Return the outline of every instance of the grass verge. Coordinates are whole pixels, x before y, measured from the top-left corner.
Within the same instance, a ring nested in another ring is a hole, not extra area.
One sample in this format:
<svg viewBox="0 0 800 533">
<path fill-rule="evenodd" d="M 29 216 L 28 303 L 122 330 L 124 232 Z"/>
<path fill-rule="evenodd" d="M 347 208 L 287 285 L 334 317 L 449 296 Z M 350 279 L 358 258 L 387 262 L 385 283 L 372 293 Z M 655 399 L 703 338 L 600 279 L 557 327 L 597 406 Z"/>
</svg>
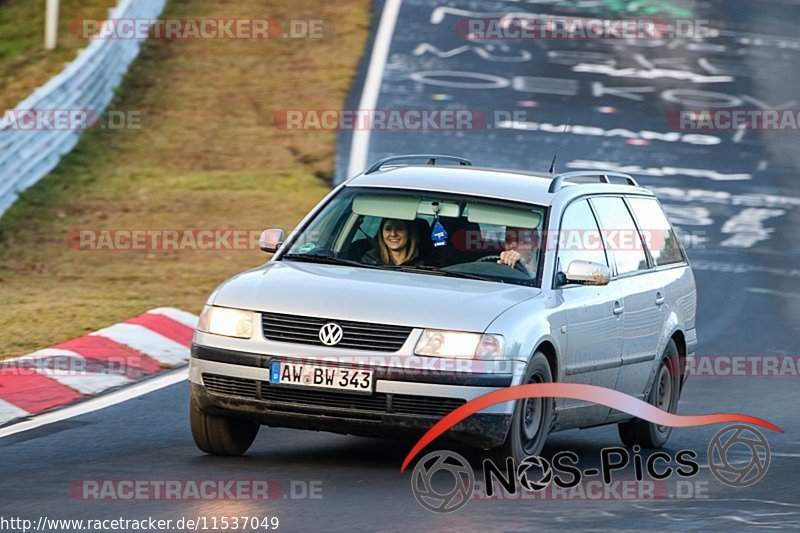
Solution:
<svg viewBox="0 0 800 533">
<path fill-rule="evenodd" d="M 116 0 L 60 0 L 60 8 L 58 46 L 54 51 L 45 51 L 43 43 L 44 36 L 45 0 L 0 0 L 0 74 L 0 110 L 13 108 L 52 77 L 63 69 L 64 64 L 74 59 L 79 49 L 88 45 L 87 40 L 70 30 L 70 24 L 81 19 L 97 20 L 105 18 L 109 8 L 116 4 Z"/>
<path fill-rule="evenodd" d="M 266 260 L 259 251 L 78 251 L 69 245 L 71 234 L 80 229 L 236 229 L 291 228 L 329 189 L 336 133 L 332 131 L 287 131 L 273 126 L 273 113 L 287 109 L 341 109 L 367 35 L 370 5 L 366 0 L 343 0 L 338 2 L 257 0 L 170 0 L 164 17 L 322 19 L 335 25 L 335 36 L 323 39 L 229 40 L 165 40 L 148 42 L 129 72 L 111 110 L 139 112 L 140 128 L 89 131 L 56 170 L 27 192 L 0 220 L 0 357 L 24 354 L 117 322 L 156 306 L 176 306 L 196 313 L 211 290 L 226 277 Z"/>
</svg>

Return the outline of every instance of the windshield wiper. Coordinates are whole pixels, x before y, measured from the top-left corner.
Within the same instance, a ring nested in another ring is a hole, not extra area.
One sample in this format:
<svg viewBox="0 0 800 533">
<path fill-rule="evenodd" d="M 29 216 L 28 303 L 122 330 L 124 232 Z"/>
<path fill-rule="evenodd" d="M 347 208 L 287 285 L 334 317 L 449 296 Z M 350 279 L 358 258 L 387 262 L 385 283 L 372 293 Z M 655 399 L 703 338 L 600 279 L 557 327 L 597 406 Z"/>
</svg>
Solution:
<svg viewBox="0 0 800 533">
<path fill-rule="evenodd" d="M 359 267 L 366 268 L 381 268 L 377 265 L 367 264 L 356 261 L 318 254 L 306 254 L 292 253 L 284 255 L 281 259 L 288 259 L 314 263 L 338 265 Z"/>
<path fill-rule="evenodd" d="M 498 278 L 493 278 L 472 274 L 454 271 L 443 270 L 437 267 L 425 265 L 391 265 L 382 267 L 384 268 L 406 272 L 420 272 L 449 277 L 454 277 L 466 279 L 470 279 L 484 281 L 499 282 L 503 283 L 504 281 Z"/>
<path fill-rule="evenodd" d="M 452 271 L 443 270 L 433 266 L 423 265 L 384 265 L 364 263 L 358 261 L 345 259 L 319 254 L 306 254 L 293 253 L 284 255 L 281 259 L 295 260 L 314 263 L 350 266 L 375 269 L 390 270 L 406 272 L 418 272 L 451 277 L 484 281 L 499 282 L 503 283 L 503 279 L 486 277 L 478 275 Z"/>
</svg>

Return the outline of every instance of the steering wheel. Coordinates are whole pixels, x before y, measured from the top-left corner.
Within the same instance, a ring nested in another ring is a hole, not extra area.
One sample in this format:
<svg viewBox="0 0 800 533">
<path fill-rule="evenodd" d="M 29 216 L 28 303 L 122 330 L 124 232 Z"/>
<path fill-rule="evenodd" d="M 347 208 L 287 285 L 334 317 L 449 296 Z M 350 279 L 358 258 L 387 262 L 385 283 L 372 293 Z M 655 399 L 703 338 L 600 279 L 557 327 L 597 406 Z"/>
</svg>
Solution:
<svg viewBox="0 0 800 533">
<path fill-rule="evenodd" d="M 529 270 L 527 268 L 520 259 L 515 265 L 513 269 L 517 270 L 528 277 L 532 277 Z M 497 263 L 500 259 L 500 255 L 488 255 L 490 256 L 485 256 L 477 260 L 476 262 L 490 262 Z"/>
</svg>

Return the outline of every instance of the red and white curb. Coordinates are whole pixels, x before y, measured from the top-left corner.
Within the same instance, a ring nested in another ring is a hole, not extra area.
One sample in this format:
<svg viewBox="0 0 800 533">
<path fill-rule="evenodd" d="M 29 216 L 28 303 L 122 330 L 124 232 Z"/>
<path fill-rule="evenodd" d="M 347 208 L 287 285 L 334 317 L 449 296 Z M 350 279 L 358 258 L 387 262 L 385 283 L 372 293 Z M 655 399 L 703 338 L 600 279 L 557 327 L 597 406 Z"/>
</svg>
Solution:
<svg viewBox="0 0 800 533">
<path fill-rule="evenodd" d="M 135 317 L 81 337 L 17 358 L 0 360 L 0 426 L 14 419 L 28 416 L 76 401 L 109 389 L 124 386 L 139 378 L 187 362 L 190 356 L 190 346 L 198 316 L 175 308 L 157 308 Z"/>
</svg>

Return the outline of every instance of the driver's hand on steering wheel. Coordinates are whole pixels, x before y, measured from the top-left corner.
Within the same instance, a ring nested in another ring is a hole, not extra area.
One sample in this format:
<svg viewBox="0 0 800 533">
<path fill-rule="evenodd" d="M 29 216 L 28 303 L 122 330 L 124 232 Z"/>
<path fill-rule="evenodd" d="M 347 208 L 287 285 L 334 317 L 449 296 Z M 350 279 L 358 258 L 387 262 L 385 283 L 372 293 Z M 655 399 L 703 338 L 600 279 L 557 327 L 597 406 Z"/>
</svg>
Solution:
<svg viewBox="0 0 800 533">
<path fill-rule="evenodd" d="M 521 257 L 521 255 L 518 251 L 514 250 L 510 250 L 501 252 L 500 257 L 497 262 L 499 264 L 503 264 L 507 265 L 512 268 L 514 268 Z"/>
</svg>

